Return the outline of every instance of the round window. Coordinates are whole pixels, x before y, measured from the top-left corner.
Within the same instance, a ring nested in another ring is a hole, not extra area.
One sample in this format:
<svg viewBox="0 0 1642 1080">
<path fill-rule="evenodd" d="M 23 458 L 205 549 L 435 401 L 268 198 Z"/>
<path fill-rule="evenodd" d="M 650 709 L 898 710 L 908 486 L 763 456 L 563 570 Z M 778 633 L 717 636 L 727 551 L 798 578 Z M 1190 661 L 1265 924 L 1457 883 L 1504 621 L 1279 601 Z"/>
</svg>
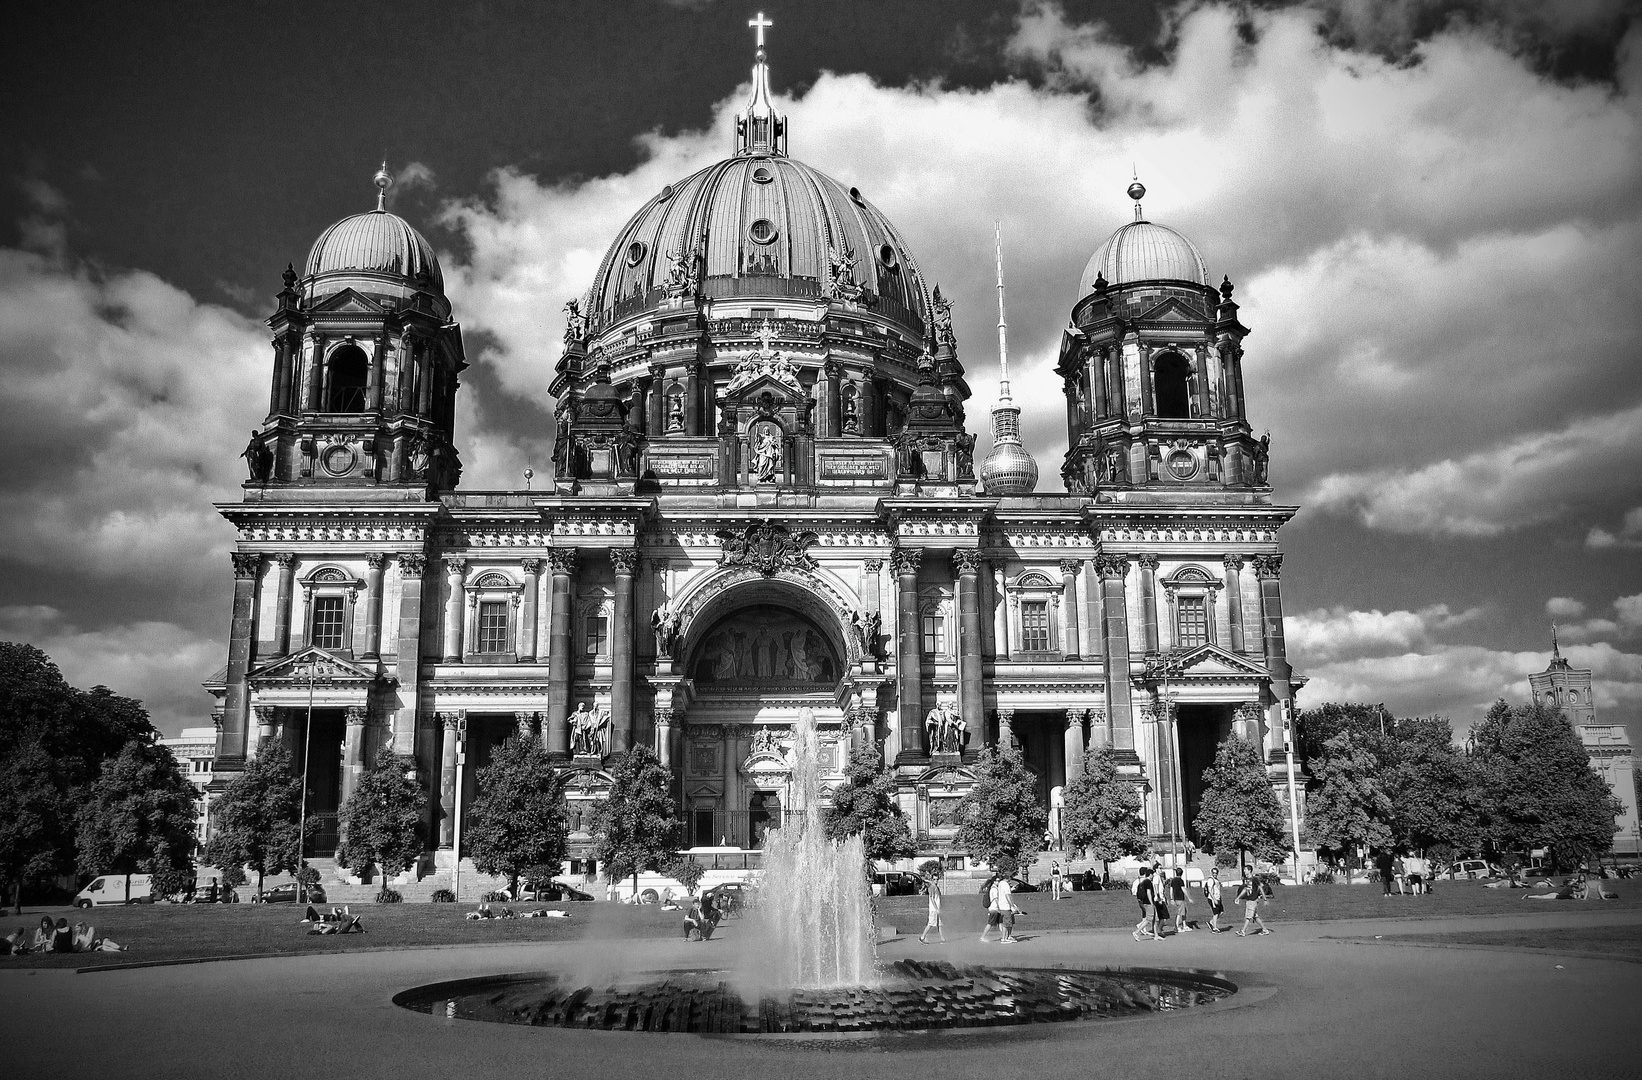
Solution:
<svg viewBox="0 0 1642 1080">
<path fill-rule="evenodd" d="M 658 196 L 658 201 L 666 201 L 672 197 L 674 188 L 669 184 L 664 186 Z"/>
<path fill-rule="evenodd" d="M 898 270 L 898 263 L 895 250 L 891 244 L 884 244 L 879 248 L 878 255 L 879 262 L 888 270 L 893 271 Z"/>
<path fill-rule="evenodd" d="M 764 166 L 760 166 L 755 168 L 752 174 L 752 178 L 756 183 L 763 184 L 769 184 L 773 179 L 773 174 L 770 169 Z"/>
<path fill-rule="evenodd" d="M 779 232 L 771 221 L 762 218 L 755 221 L 749 229 L 749 235 L 756 243 L 764 244 L 773 243 Z"/>
<path fill-rule="evenodd" d="M 1167 459 L 1168 470 L 1175 479 L 1183 481 L 1191 479 L 1199 471 L 1195 456 L 1186 450 L 1175 450 Z"/>
<path fill-rule="evenodd" d="M 357 458 L 353 450 L 347 446 L 338 444 L 328 447 L 321 456 L 321 463 L 324 469 L 332 475 L 337 476 L 344 475 L 352 470 L 356 462 Z"/>
<path fill-rule="evenodd" d="M 858 204 L 865 205 L 864 197 L 858 188 L 852 186 L 849 190 L 849 195 L 852 200 Z"/>
<path fill-rule="evenodd" d="M 628 246 L 627 253 L 627 261 L 630 266 L 635 266 L 642 262 L 647 253 L 647 247 L 643 242 L 635 241 Z"/>
</svg>

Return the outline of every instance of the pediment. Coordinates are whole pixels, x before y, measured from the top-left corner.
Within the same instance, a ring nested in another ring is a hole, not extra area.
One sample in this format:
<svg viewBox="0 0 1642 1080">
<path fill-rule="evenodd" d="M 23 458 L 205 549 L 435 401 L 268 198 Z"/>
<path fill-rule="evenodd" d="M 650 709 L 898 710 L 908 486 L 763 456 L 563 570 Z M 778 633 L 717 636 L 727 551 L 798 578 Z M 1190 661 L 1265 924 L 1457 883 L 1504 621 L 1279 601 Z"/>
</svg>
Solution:
<svg viewBox="0 0 1642 1080">
<path fill-rule="evenodd" d="M 772 404 L 777 407 L 800 402 L 803 397 L 801 387 L 770 374 L 760 374 L 742 386 L 726 390 L 721 400 L 756 405 L 763 394 L 767 392 L 771 395 Z"/>
<path fill-rule="evenodd" d="M 310 647 L 276 660 L 250 673 L 249 680 L 263 685 L 272 684 L 304 685 L 310 681 L 327 684 L 349 684 L 374 683 L 383 677 L 373 669 L 314 647 Z"/>
<path fill-rule="evenodd" d="M 1171 666 L 1171 677 L 1177 672 L 1179 677 L 1190 678 L 1230 677 L 1235 678 L 1266 678 L 1269 674 L 1266 668 L 1261 664 L 1212 644 L 1204 644 L 1176 657 Z M 1156 678 L 1155 674 L 1149 671 L 1149 676 Z"/>
<path fill-rule="evenodd" d="M 315 305 L 310 310 L 314 313 L 358 313 L 376 315 L 387 315 L 387 309 L 375 301 L 351 288 L 346 288 Z"/>
<path fill-rule="evenodd" d="M 1157 305 L 1141 314 L 1138 320 L 1147 322 L 1206 323 L 1212 321 L 1206 313 L 1187 303 L 1178 297 L 1170 296 Z"/>
<path fill-rule="evenodd" d="M 914 783 L 919 786 L 938 787 L 953 791 L 961 788 L 966 789 L 974 784 L 976 776 L 973 770 L 967 767 L 943 763 L 927 768 L 915 778 Z"/>
<path fill-rule="evenodd" d="M 566 797 L 576 797 L 589 798 L 608 794 L 614 782 L 612 775 L 600 769 L 589 767 L 573 767 L 564 771 Z"/>
</svg>

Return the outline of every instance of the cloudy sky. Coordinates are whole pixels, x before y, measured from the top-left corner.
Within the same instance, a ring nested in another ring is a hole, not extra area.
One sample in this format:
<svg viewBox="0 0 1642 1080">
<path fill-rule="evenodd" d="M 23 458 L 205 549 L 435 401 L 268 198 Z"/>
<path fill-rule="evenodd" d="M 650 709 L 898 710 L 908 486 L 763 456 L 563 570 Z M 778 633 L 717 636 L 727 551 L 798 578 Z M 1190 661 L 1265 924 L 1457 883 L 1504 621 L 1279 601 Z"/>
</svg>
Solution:
<svg viewBox="0 0 1642 1080">
<path fill-rule="evenodd" d="M 1013 355 L 1028 437 L 1052 489 L 1065 436 L 1053 355 L 1088 254 L 1131 214 L 1123 190 L 1135 171 L 1148 187 L 1147 215 L 1189 235 L 1243 303 L 1251 422 L 1271 431 L 1277 496 L 1304 508 L 1284 537 L 1289 640 L 1297 667 L 1313 679 L 1302 700 L 1382 701 L 1401 714 L 1445 714 L 1463 731 L 1498 696 L 1520 700 L 1558 622 L 1567 655 L 1595 669 L 1602 717 L 1637 721 L 1642 702 L 1642 17 L 1618 0 L 1245 4 L 766 1 L 774 86 L 790 118 L 792 154 L 864 191 L 904 231 L 921 264 L 952 298 L 979 420 L 994 396 L 992 221 L 1004 228 Z M 584 291 L 604 248 L 629 214 L 664 185 L 725 155 L 751 63 L 750 2 L 634 2 L 36 5 L 11 21 L 0 54 L 0 546 L 0 636 L 46 648 L 72 681 L 142 697 L 167 731 L 207 721 L 200 681 L 224 662 L 232 535 L 210 504 L 237 497 L 245 434 L 265 413 L 270 354 L 263 326 L 280 274 L 332 220 L 373 206 L 370 178 L 384 152 L 399 175 L 393 205 L 436 243 L 473 365 L 460 396 L 459 430 L 470 488 L 514 487 L 526 465 L 547 472 L 551 401 L 546 392 L 566 298 Z"/>
</svg>

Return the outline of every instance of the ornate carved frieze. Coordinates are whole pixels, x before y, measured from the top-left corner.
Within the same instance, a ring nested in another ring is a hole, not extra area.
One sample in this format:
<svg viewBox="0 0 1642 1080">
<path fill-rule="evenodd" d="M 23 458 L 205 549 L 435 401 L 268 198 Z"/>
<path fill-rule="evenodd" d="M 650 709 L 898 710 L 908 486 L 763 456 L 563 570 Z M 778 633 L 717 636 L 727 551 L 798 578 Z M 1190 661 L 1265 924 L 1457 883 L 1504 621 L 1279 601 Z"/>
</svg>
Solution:
<svg viewBox="0 0 1642 1080">
<path fill-rule="evenodd" d="M 386 543 L 421 542 L 427 531 L 423 523 L 390 519 L 354 518 L 305 518 L 297 520 L 274 518 L 243 520 L 233 515 L 239 528 L 239 539 L 252 543 L 341 543 L 374 542 Z"/>
<path fill-rule="evenodd" d="M 723 530 L 716 534 L 722 549 L 719 565 L 727 567 L 749 567 L 769 577 L 784 569 L 811 570 L 818 564 L 806 552 L 819 538 L 812 532 L 790 532 L 785 526 L 765 521 L 749 524 L 743 531 Z"/>
<path fill-rule="evenodd" d="M 1254 571 L 1258 579 L 1278 579 L 1280 576 L 1282 557 L 1281 553 L 1254 555 L 1252 559 Z"/>
</svg>

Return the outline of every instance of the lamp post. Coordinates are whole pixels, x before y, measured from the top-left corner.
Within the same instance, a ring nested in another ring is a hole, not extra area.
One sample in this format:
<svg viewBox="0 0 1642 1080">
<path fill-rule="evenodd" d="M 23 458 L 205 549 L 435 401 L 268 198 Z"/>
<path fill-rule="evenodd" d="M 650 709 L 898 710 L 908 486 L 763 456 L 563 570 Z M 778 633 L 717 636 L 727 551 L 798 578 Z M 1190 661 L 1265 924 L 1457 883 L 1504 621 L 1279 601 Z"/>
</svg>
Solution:
<svg viewBox="0 0 1642 1080">
<path fill-rule="evenodd" d="M 463 782 L 465 759 L 465 744 L 467 728 L 467 718 L 465 712 L 458 717 L 455 735 L 457 741 L 455 791 L 453 797 L 453 830 L 452 845 L 454 858 L 452 872 L 452 899 L 459 903 L 459 896 L 461 869 L 461 839 Z"/>
<path fill-rule="evenodd" d="M 1180 760 L 1176 698 L 1169 690 L 1170 671 L 1179 671 L 1180 659 L 1172 648 L 1161 662 L 1161 690 L 1159 699 L 1167 719 L 1168 764 L 1173 781 L 1173 796 L 1170 801 L 1170 856 L 1172 865 L 1178 865 L 1178 841 L 1183 838 L 1184 829 L 1180 820 L 1184 810 L 1182 765 Z M 1159 726 L 1160 740 L 1164 737 Z"/>
<path fill-rule="evenodd" d="M 1294 881 L 1298 884 L 1300 880 L 1300 832 L 1297 801 L 1297 787 L 1293 732 L 1294 726 L 1293 701 L 1290 697 L 1280 703 L 1284 731 L 1290 818 L 1294 857 Z"/>
<path fill-rule="evenodd" d="M 301 793 L 299 815 L 297 884 L 298 902 L 307 903 L 306 887 L 302 872 L 305 865 L 306 845 L 305 827 L 307 794 L 309 782 L 309 755 L 313 717 L 315 682 L 317 674 L 317 665 L 311 656 L 305 666 L 307 678 L 307 706 L 304 733 Z"/>
</svg>

